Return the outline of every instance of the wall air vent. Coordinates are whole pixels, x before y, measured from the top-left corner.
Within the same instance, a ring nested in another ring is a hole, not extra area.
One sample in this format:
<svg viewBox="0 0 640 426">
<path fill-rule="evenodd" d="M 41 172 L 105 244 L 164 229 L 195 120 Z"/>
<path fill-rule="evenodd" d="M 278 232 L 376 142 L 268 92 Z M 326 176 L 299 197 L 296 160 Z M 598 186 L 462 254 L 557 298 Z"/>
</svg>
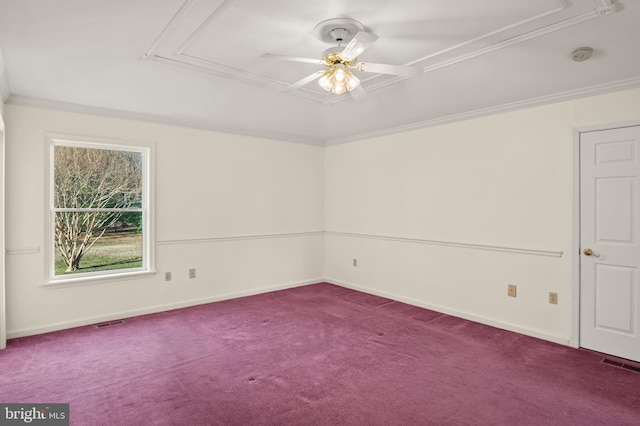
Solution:
<svg viewBox="0 0 640 426">
<path fill-rule="evenodd" d="M 630 363 L 618 361 L 606 358 L 603 358 L 601 362 L 605 364 L 624 369 L 640 373 L 640 365 L 636 364 L 636 365 Z"/>
<path fill-rule="evenodd" d="M 111 321 L 99 323 L 95 325 L 97 329 L 98 328 L 103 328 L 108 327 L 113 325 L 117 325 L 124 324 L 124 321 L 122 320 L 113 320 L 115 321 Z"/>
</svg>

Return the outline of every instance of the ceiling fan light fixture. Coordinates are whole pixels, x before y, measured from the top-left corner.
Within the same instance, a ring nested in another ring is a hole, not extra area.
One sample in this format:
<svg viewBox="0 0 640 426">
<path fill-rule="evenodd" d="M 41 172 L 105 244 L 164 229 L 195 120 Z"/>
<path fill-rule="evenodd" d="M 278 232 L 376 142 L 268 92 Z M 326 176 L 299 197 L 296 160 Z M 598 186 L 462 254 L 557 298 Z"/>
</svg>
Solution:
<svg viewBox="0 0 640 426">
<path fill-rule="evenodd" d="M 326 70 L 320 79 L 319 78 L 319 83 L 320 87 L 324 89 L 326 91 L 331 91 L 332 85 L 331 81 L 330 80 L 331 74 L 331 70 L 327 71 Z"/>
<path fill-rule="evenodd" d="M 356 77 L 341 64 L 337 64 L 333 66 L 322 75 L 318 81 L 321 88 L 328 92 L 331 92 L 337 95 L 343 94 L 356 88 L 360 82 L 358 78 Z"/>
<path fill-rule="evenodd" d="M 332 92 L 333 93 L 337 95 L 343 95 L 341 94 L 346 93 L 347 90 L 344 84 L 337 83 L 339 84 L 334 84 L 334 85 L 331 90 Z"/>
<path fill-rule="evenodd" d="M 324 21 L 317 25 L 314 30 L 315 35 L 322 41 L 337 45 L 324 50 L 320 60 L 271 54 L 264 54 L 263 57 L 282 59 L 294 62 L 302 62 L 326 66 L 325 70 L 317 71 L 291 84 L 281 91 L 288 93 L 301 88 L 313 81 L 318 80 L 319 85 L 323 90 L 339 95 L 350 91 L 356 100 L 360 99 L 365 95 L 365 91 L 360 85 L 360 80 L 349 70 L 354 68 L 358 72 L 386 74 L 407 77 L 416 77 L 424 73 L 424 68 L 404 65 L 396 65 L 358 62 L 358 57 L 378 39 L 377 35 L 367 31 L 361 23 L 348 18 L 337 18 Z M 341 47 L 343 43 L 347 43 L 345 47 Z"/>
<path fill-rule="evenodd" d="M 354 76 L 354 75 L 350 73 L 351 75 L 351 77 L 347 80 L 346 85 L 347 90 L 350 91 L 356 88 L 360 83 L 359 79 Z"/>
</svg>

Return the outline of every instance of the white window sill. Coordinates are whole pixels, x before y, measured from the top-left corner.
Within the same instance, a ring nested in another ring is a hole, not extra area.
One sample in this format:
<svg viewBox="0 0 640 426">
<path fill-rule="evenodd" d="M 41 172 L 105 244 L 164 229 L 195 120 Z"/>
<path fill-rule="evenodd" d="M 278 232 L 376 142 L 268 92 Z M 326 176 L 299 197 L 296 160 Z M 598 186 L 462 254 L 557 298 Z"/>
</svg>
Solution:
<svg viewBox="0 0 640 426">
<path fill-rule="evenodd" d="M 58 278 L 51 278 L 42 286 L 52 288 L 94 284 L 144 278 L 155 275 L 158 271 L 154 270 L 136 270 L 134 271 L 120 272 L 87 274 L 62 276 Z"/>
</svg>

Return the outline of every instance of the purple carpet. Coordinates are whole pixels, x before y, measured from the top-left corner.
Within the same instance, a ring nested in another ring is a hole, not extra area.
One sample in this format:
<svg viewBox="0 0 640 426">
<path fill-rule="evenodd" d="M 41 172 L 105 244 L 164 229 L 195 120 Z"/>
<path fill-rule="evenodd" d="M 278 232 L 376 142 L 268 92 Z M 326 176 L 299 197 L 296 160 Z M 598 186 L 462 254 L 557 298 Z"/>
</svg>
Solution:
<svg viewBox="0 0 640 426">
<path fill-rule="evenodd" d="M 0 403 L 70 403 L 70 418 L 73 425 L 505 425 L 640 425 L 640 373 L 602 363 L 602 354 L 569 348 L 328 284 L 320 284 L 128 319 L 122 324 L 99 328 L 90 326 L 9 341 L 6 351 L 0 351 Z"/>
</svg>

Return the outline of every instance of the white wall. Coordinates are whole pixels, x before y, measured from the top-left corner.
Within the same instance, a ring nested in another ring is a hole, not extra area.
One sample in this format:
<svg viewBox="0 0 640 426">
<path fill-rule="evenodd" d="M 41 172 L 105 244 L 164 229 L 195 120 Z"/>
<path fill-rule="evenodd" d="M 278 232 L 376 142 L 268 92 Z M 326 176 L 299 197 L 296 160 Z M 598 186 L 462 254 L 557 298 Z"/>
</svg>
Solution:
<svg viewBox="0 0 640 426">
<path fill-rule="evenodd" d="M 574 128 L 640 121 L 640 89 L 620 92 L 480 118 L 406 133 L 323 148 L 146 123 L 9 105 L 5 106 L 7 177 L 7 323 L 12 337 L 325 280 L 566 344 L 572 339 L 573 220 L 574 196 Z M 45 287 L 45 132 L 155 143 L 156 149 L 157 276 L 82 286 Z M 518 298 L 506 297 L 506 283 L 518 284 Z M 559 305 L 547 303 L 548 291 L 559 292 Z M 197 267 L 198 279 L 187 280 L 187 268 Z M 165 271 L 172 271 L 174 279 L 168 283 L 163 280 Z"/>
<path fill-rule="evenodd" d="M 574 187 L 574 128 L 632 121 L 640 122 L 640 89 L 621 92 L 495 115 L 432 128 L 329 147 L 325 151 L 325 257 L 325 274 L 329 281 L 550 340 L 567 344 L 572 338 L 572 295 Z M 516 283 L 518 290 L 517 298 L 507 298 L 507 283 Z M 548 304 L 548 291 L 558 292 L 559 305 Z M 358 267 L 351 266 L 354 258 L 358 258 Z"/>
<path fill-rule="evenodd" d="M 317 147 L 111 118 L 8 105 L 5 109 L 7 176 L 7 223 L 7 328 L 9 337 L 13 337 L 253 293 L 321 281 L 323 276 L 323 148 Z M 45 170 L 47 151 L 45 132 L 155 144 L 156 264 L 159 273 L 150 277 L 84 285 L 45 287 L 46 247 Z M 197 279 L 188 280 L 188 268 L 197 268 Z M 164 282 L 165 271 L 172 271 L 172 282 Z"/>
</svg>

